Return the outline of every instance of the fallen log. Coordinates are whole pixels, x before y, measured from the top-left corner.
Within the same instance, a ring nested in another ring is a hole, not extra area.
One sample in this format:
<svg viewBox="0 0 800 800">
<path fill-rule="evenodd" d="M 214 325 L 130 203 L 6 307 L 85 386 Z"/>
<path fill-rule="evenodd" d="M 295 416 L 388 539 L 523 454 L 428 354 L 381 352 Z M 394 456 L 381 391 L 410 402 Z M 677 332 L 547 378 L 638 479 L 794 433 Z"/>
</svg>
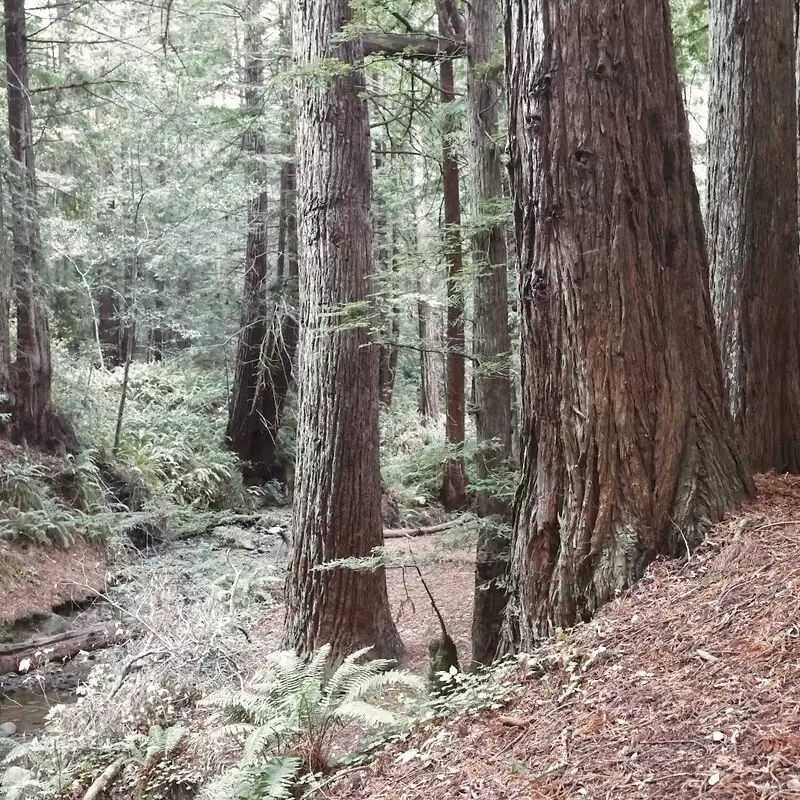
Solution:
<svg viewBox="0 0 800 800">
<path fill-rule="evenodd" d="M 83 800 L 97 800 L 102 797 L 106 790 L 117 778 L 125 764 L 125 757 L 120 757 L 107 767 L 104 771 L 92 784 L 84 796 Z"/>
<path fill-rule="evenodd" d="M 82 651 L 88 652 L 109 646 L 119 639 L 119 625 L 115 623 L 98 623 L 81 629 L 74 629 L 54 635 L 35 637 L 22 642 L 0 645 L 0 673 L 15 672 L 23 673 L 52 661 L 69 659 Z"/>
<path fill-rule="evenodd" d="M 386 529 L 384 531 L 384 539 L 407 538 L 424 536 L 446 531 L 453 527 L 456 523 L 456 519 L 430 526 L 413 528 L 409 527 Z"/>
</svg>

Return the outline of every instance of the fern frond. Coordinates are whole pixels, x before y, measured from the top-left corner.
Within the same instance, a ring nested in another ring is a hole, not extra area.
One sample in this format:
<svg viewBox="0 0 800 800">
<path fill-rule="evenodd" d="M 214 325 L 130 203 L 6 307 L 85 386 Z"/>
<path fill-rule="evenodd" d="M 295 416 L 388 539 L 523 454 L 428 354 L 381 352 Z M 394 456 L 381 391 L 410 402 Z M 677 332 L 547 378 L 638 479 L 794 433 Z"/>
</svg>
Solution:
<svg viewBox="0 0 800 800">
<path fill-rule="evenodd" d="M 344 723 L 359 722 L 370 726 L 391 725 L 397 721 L 396 715 L 391 712 L 361 700 L 352 700 L 340 704 L 332 713 L 333 718 Z"/>
<path fill-rule="evenodd" d="M 252 692 L 244 691 L 236 692 L 225 690 L 216 695 L 213 703 L 232 719 L 257 725 L 265 723 L 275 717 L 275 707 L 268 692 Z"/>
<path fill-rule="evenodd" d="M 331 644 L 326 644 L 319 648 L 306 667 L 305 672 L 307 678 L 320 684 L 324 683 L 325 673 L 329 663 L 331 648 Z"/>
<path fill-rule="evenodd" d="M 349 691 L 342 697 L 342 702 L 350 702 L 379 691 L 390 686 L 403 686 L 419 692 L 426 692 L 426 682 L 419 676 L 398 670 L 390 670 L 374 674 L 365 675 L 361 681 L 351 686 Z"/>
<path fill-rule="evenodd" d="M 145 758 L 150 760 L 163 754 L 165 750 L 165 731 L 163 727 L 159 725 L 152 725 L 148 732 L 148 739 Z"/>
<path fill-rule="evenodd" d="M 252 724 L 246 723 L 233 723 L 221 727 L 211 731 L 208 735 L 209 740 L 214 741 L 219 741 L 225 739 L 242 739 L 250 735 L 255 728 Z"/>
<path fill-rule="evenodd" d="M 33 748 L 32 741 L 22 741 L 15 745 L 8 753 L 3 760 L 3 764 L 7 766 L 14 766 L 18 765 L 31 755 Z"/>
<path fill-rule="evenodd" d="M 163 751 L 166 758 L 170 758 L 178 749 L 187 733 L 187 729 L 178 725 L 169 727 L 165 732 Z"/>
<path fill-rule="evenodd" d="M 332 697 L 345 696 L 352 685 L 360 680 L 365 671 L 375 673 L 388 669 L 394 662 L 383 659 L 378 659 L 362 664 L 358 663 L 373 647 L 359 649 L 347 657 L 329 678 L 326 685 L 326 693 Z"/>
<path fill-rule="evenodd" d="M 300 768 L 300 762 L 298 758 L 280 757 L 266 760 L 260 764 L 248 767 L 236 767 L 222 775 L 204 788 L 200 795 L 201 800 L 284 800 L 291 797 L 291 790 Z"/>
<path fill-rule="evenodd" d="M 243 765 L 250 766 L 257 762 L 264 754 L 268 747 L 276 745 L 279 741 L 297 733 L 297 728 L 290 724 L 285 720 L 277 719 L 270 725 L 264 725 L 253 730 L 246 740 L 241 759 Z"/>
<path fill-rule="evenodd" d="M 299 759 L 292 757 L 283 757 L 272 759 L 259 767 L 258 772 L 253 781 L 253 787 L 255 791 L 255 797 L 262 798 L 271 798 L 275 800 L 284 800 L 291 797 L 291 790 L 300 769 L 301 763 Z"/>
</svg>

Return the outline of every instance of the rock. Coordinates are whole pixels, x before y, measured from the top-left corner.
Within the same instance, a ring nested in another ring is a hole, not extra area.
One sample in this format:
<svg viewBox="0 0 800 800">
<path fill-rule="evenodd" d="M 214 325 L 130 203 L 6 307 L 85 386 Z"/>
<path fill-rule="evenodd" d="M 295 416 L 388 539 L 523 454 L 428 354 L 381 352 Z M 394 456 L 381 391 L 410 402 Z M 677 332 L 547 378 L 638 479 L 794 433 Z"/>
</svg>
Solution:
<svg viewBox="0 0 800 800">
<path fill-rule="evenodd" d="M 33 773 L 29 770 L 15 766 L 7 768 L 3 777 L 3 786 L 8 789 L 15 786 L 20 786 L 33 780 Z"/>
<path fill-rule="evenodd" d="M 43 620 L 37 625 L 40 635 L 54 635 L 64 633 L 69 630 L 71 626 L 68 620 L 54 612 L 45 616 Z"/>
<path fill-rule="evenodd" d="M 0 738 L 8 738 L 15 735 L 17 730 L 16 724 L 12 722 L 7 722 L 0 724 Z"/>
</svg>

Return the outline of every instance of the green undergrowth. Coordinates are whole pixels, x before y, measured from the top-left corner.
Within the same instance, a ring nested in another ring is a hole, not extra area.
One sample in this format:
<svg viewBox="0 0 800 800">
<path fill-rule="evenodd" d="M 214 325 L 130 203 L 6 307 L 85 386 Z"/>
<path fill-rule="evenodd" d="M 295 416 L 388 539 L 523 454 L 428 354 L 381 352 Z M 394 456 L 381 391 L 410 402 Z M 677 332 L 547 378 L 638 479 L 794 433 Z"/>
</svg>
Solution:
<svg viewBox="0 0 800 800">
<path fill-rule="evenodd" d="M 217 637 L 231 620 L 224 602 L 214 601 L 205 607 L 207 634 L 199 633 L 197 618 L 172 623 L 171 635 L 184 646 L 173 658 L 186 658 L 195 668 L 177 681 L 156 659 L 142 661 L 142 669 L 121 683 L 123 664 L 98 666 L 91 676 L 84 696 L 75 706 L 54 708 L 42 735 L 17 745 L 5 745 L 3 768 L 15 768 L 0 786 L 0 797 L 68 798 L 85 792 L 94 780 L 113 765 L 119 766 L 108 798 L 132 797 L 141 800 L 183 800 L 192 796 L 217 800 L 305 797 L 335 781 L 337 772 L 367 763 L 388 748 L 399 762 L 429 758 L 444 720 L 472 717 L 502 709 L 520 695 L 526 682 L 567 665 L 561 652 L 537 659 L 526 655 L 507 658 L 483 674 L 441 676 L 451 685 L 445 697 L 428 698 L 423 680 L 382 660 L 369 660 L 369 650 L 357 651 L 342 662 L 332 663 L 325 647 L 307 661 L 290 652 L 257 653 L 257 660 L 241 646 L 231 648 L 216 672 L 199 636 L 208 638 L 214 658 L 221 654 Z M 201 651 L 209 662 L 202 673 L 196 668 Z M 156 618 L 146 616 L 161 634 Z M 426 751 L 419 750 L 419 740 L 426 741 Z M 241 669 L 254 670 L 243 679 Z"/>
<path fill-rule="evenodd" d="M 401 523 L 410 525 L 427 524 L 439 521 L 435 515 L 442 483 L 443 465 L 449 452 L 445 437 L 444 420 L 424 423 L 417 412 L 415 403 L 395 401 L 392 409 L 383 411 L 381 418 L 381 447 L 383 484 L 397 505 Z M 479 476 L 476 462 L 483 446 L 477 443 L 473 424 L 468 424 L 466 438 L 461 454 L 464 460 L 468 492 L 472 498 L 481 493 L 500 503 L 511 505 L 519 476 L 516 467 L 510 464 L 485 477 Z M 413 391 L 409 396 L 414 399 Z"/>
<path fill-rule="evenodd" d="M 75 424 L 81 441 L 104 452 L 114 452 L 114 458 L 146 486 L 151 497 L 178 504 L 207 509 L 250 507 L 262 493 L 245 487 L 237 457 L 223 446 L 228 410 L 228 389 L 224 369 L 202 365 L 190 354 L 159 363 L 150 364 L 137 362 L 131 365 L 125 406 L 118 448 L 113 448 L 124 374 L 122 369 L 99 371 L 91 359 L 72 357 L 59 350 L 59 368 L 53 371 L 60 379 L 56 394 L 59 405 Z"/>
<path fill-rule="evenodd" d="M 227 411 L 227 388 L 224 369 L 199 366 L 191 355 L 161 364 L 132 364 L 118 447 L 114 446 L 124 370 L 103 371 L 96 368 L 91 357 L 77 357 L 56 346 L 54 353 L 56 384 L 54 390 L 56 406 L 74 423 L 83 451 L 66 459 L 40 455 L 18 448 L 5 452 L 0 463 L 0 539 L 45 545 L 68 546 L 77 536 L 103 540 L 145 523 L 163 531 L 166 521 L 178 537 L 193 534 L 190 528 L 224 524 L 226 514 L 251 512 L 265 504 L 284 499 L 276 487 L 257 488 L 245 487 L 238 458 L 223 446 Z M 215 525 L 203 514 L 218 514 Z"/>
<path fill-rule="evenodd" d="M 20 452 L 19 457 L 0 464 L 0 540 L 21 542 L 30 544 L 68 546 L 78 537 L 104 541 L 110 534 L 112 527 L 104 515 L 110 508 L 107 491 L 98 467 L 90 453 L 83 453 L 60 462 L 53 460 L 46 462 Z"/>
</svg>

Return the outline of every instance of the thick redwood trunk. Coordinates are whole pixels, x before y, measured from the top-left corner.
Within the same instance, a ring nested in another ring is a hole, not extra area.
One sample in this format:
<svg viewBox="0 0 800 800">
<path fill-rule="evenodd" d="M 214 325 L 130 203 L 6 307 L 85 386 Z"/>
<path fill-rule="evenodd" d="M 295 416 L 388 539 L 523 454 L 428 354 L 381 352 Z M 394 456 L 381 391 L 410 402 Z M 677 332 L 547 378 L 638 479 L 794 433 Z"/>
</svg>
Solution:
<svg viewBox="0 0 800 800">
<path fill-rule="evenodd" d="M 525 648 L 557 626 L 569 626 L 592 615 L 599 606 L 636 581 L 657 554 L 686 554 L 733 503 L 753 489 L 727 410 L 709 294 L 702 222 L 693 176 L 686 119 L 677 81 L 667 1 L 586 3 L 581 0 L 507 0 L 507 44 L 511 149 L 522 317 L 524 417 L 522 480 L 515 511 L 511 569 L 514 603 L 507 614 L 509 644 Z"/>
<path fill-rule="evenodd" d="M 97 331 L 103 355 L 103 362 L 106 367 L 113 368 L 119 366 L 124 363 L 127 350 L 126 336 L 124 334 L 124 297 L 116 291 L 105 287 L 101 292 L 98 299 L 98 324 Z"/>
<path fill-rule="evenodd" d="M 443 482 L 440 498 L 445 508 L 452 511 L 464 508 L 467 504 L 463 449 L 465 434 L 465 361 L 464 294 L 462 282 L 463 267 L 459 168 L 455 140 L 457 125 L 453 108 L 456 98 L 453 60 L 445 59 L 440 62 L 440 97 L 445 112 L 442 127 L 442 175 L 445 236 L 445 256 L 447 265 L 446 386 L 446 439 L 449 451 L 443 467 Z M 454 16 L 452 0 L 437 0 L 440 36 L 451 34 Z"/>
<path fill-rule="evenodd" d="M 788 1 L 764 5 L 753 0 L 712 0 L 710 11 L 710 85 L 708 233 L 712 294 L 731 412 L 754 471 L 800 472 L 800 243 L 798 239 L 798 183 L 796 166 L 797 148 L 797 122 L 792 3 Z"/>
<path fill-rule="evenodd" d="M 260 407 L 261 423 L 268 437 L 259 455 L 263 479 L 277 479 L 287 483 L 285 458 L 279 449 L 279 434 L 289 394 L 295 380 L 295 362 L 299 336 L 298 295 L 297 225 L 296 206 L 296 169 L 294 161 L 288 161 L 282 166 L 280 201 L 281 278 L 278 283 L 276 300 L 270 326 L 262 348 L 264 353 Z"/>
<path fill-rule="evenodd" d="M 10 334 L 10 317 L 12 284 L 12 252 L 6 232 L 6 199 L 4 182 L 0 179 L 0 416 L 0 436 L 7 437 L 11 433 L 10 425 L 5 421 L 13 411 L 12 356 Z"/>
<path fill-rule="evenodd" d="M 467 35 L 469 68 L 468 83 L 471 158 L 473 173 L 473 211 L 477 221 L 472 238 L 472 251 L 475 270 L 473 351 L 474 355 L 475 419 L 478 444 L 477 469 L 479 478 L 488 483 L 507 463 L 511 455 L 511 417 L 510 344 L 508 321 L 507 256 L 504 222 L 501 213 L 503 193 L 503 170 L 498 142 L 498 107 L 500 95 L 497 79 L 492 73 L 492 60 L 497 29 L 497 0 L 472 0 L 468 17 Z M 494 659 L 499 645 L 501 625 L 508 595 L 501 583 L 508 561 L 508 539 L 496 524 L 510 520 L 508 504 L 484 488 L 476 497 L 477 512 L 482 516 L 491 518 L 481 528 L 477 547 L 476 578 L 472 635 L 474 664 L 490 664 Z"/>
<path fill-rule="evenodd" d="M 299 404 L 293 521 L 294 551 L 287 587 L 286 644 L 305 654 L 325 643 L 332 643 L 335 656 L 372 644 L 376 655 L 399 656 L 404 650 L 390 613 L 384 570 L 316 569 L 331 560 L 366 556 L 382 543 L 378 413 L 379 409 L 378 349 L 373 340 L 373 239 L 371 225 L 371 154 L 363 75 L 354 68 L 323 79 L 308 80 L 297 89 L 298 202 L 301 324 L 299 355 Z M 294 7 L 294 61 L 302 67 L 321 59 L 338 58 L 350 65 L 360 63 L 364 53 L 359 41 L 339 42 L 334 37 L 353 16 L 347 0 L 309 0 Z"/>
<path fill-rule="evenodd" d="M 25 30 L 25 0 L 4 0 L 9 141 L 12 159 L 10 171 L 13 255 L 13 281 L 17 327 L 16 360 L 13 377 L 14 389 L 14 415 L 13 424 L 15 437 L 32 445 L 48 445 L 54 433 L 54 420 L 50 405 L 51 383 L 51 364 L 49 326 L 43 300 L 42 276 L 43 272 L 36 191 L 30 97 L 28 89 L 27 42 Z"/>
</svg>

